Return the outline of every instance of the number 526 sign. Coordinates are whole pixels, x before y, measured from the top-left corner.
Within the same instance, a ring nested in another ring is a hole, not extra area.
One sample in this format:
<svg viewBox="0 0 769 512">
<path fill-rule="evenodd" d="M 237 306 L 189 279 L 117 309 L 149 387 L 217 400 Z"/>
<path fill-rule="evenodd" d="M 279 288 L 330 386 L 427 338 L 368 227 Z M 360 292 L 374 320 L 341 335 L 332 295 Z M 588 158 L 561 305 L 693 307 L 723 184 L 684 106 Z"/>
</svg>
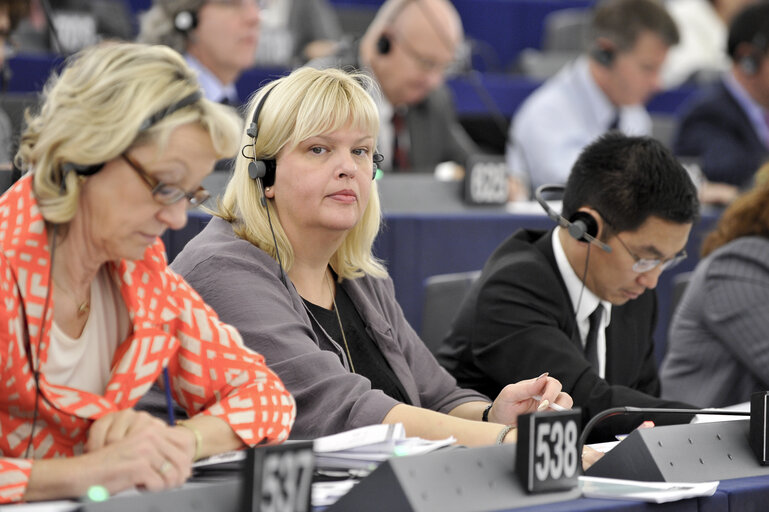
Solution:
<svg viewBox="0 0 769 512">
<path fill-rule="evenodd" d="M 577 485 L 581 458 L 577 450 L 580 429 L 581 415 L 578 408 L 566 411 L 534 413 L 519 417 L 518 427 L 519 431 L 516 452 L 516 471 L 523 486 L 529 492 L 533 492 L 568 489 Z"/>
</svg>

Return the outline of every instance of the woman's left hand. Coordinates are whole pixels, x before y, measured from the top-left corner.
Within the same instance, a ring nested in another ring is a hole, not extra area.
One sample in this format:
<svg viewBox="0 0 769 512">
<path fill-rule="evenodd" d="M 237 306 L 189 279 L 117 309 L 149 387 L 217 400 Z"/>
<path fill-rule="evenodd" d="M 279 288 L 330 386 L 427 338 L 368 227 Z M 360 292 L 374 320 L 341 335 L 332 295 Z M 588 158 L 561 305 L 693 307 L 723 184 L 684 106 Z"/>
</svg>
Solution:
<svg viewBox="0 0 769 512">
<path fill-rule="evenodd" d="M 167 423 L 143 411 L 137 411 L 130 408 L 105 415 L 94 422 L 89 431 L 88 440 L 85 446 L 85 452 L 92 452 L 130 436 L 148 429 L 159 431 L 167 429 L 171 431 Z"/>
<path fill-rule="evenodd" d="M 570 409 L 574 403 L 570 395 L 561 391 L 562 387 L 561 383 L 556 379 L 544 374 L 536 378 L 522 381 L 505 386 L 494 401 L 493 406 L 489 413 L 489 421 L 504 424 L 516 424 L 519 415 L 547 409 L 550 404 L 556 404 L 566 409 Z"/>
</svg>

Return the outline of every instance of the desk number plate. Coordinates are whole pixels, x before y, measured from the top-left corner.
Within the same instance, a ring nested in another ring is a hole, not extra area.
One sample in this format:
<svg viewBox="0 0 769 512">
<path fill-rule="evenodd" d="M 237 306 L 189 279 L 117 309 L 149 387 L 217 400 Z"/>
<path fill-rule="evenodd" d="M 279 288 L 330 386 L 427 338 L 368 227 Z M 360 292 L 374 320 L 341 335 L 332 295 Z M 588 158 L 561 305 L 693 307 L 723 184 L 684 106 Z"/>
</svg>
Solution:
<svg viewBox="0 0 769 512">
<path fill-rule="evenodd" d="M 250 512 L 309 512 L 312 479 L 314 467 L 313 441 L 306 442 L 293 442 L 281 445 L 258 447 L 250 449 L 247 454 L 244 475 L 244 495 L 242 511 Z"/>
<path fill-rule="evenodd" d="M 576 486 L 580 469 L 580 454 L 576 452 L 580 431 L 581 415 L 578 408 L 569 411 L 536 413 L 520 416 L 518 424 L 519 430 L 516 454 L 516 471 L 523 486 L 529 492 L 553 491 L 569 489 Z"/>
</svg>

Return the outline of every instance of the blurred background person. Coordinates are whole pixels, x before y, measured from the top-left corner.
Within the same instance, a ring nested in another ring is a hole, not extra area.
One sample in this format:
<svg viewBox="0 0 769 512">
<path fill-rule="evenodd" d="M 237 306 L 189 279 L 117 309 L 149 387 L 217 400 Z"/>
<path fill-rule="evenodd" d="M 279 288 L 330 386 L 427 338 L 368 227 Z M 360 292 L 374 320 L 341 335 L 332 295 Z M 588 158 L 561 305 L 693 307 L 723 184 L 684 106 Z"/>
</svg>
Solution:
<svg viewBox="0 0 769 512">
<path fill-rule="evenodd" d="M 618 130 L 628 135 L 651 135 L 651 119 L 643 104 L 659 89 L 661 70 L 669 49 L 679 41 L 678 29 L 663 5 L 655 0 L 606 0 L 596 5 L 592 21 L 590 46 L 586 54 L 569 64 L 526 99 L 514 117 L 510 129 L 506 156 L 516 192 L 527 188 L 533 190 L 543 184 L 564 184 L 575 161 L 583 148 L 606 131 Z"/>
<path fill-rule="evenodd" d="M 679 114 L 680 119 L 673 145 L 674 152 L 679 156 L 696 158 L 707 180 L 732 186 L 732 197 L 737 194 L 737 189 L 750 187 L 753 173 L 769 156 L 769 3 L 761 3 L 748 7 L 736 16 L 729 30 L 727 50 L 732 62 L 730 71 L 716 83 L 698 92 L 681 107 Z"/>
<path fill-rule="evenodd" d="M 480 151 L 457 120 L 455 108 L 450 93 L 444 84 L 447 75 L 456 64 L 463 40 L 463 30 L 460 18 L 454 6 L 448 0 L 387 0 L 380 8 L 358 44 L 342 46 L 335 56 L 309 63 L 315 67 L 338 67 L 344 70 L 354 68 L 368 72 L 376 79 L 383 93 L 379 103 L 380 121 L 379 146 L 384 158 L 382 165 L 383 169 L 398 172 L 433 172 L 436 165 L 449 160 L 464 166 L 467 157 Z"/>
<path fill-rule="evenodd" d="M 127 3 L 123 0 L 29 0 L 29 16 L 22 20 L 14 34 L 15 47 L 22 53 L 57 53 L 68 55 L 106 39 L 130 40 L 134 33 L 133 21 Z M 50 10 L 46 13 L 46 3 Z"/>
<path fill-rule="evenodd" d="M 188 63 L 197 73 L 206 98 L 213 101 L 233 105 L 241 104 L 234 84 L 243 71 L 253 67 L 260 31 L 260 0 L 153 0 L 152 8 L 142 16 L 138 42 L 152 44 L 164 44 L 183 54 Z"/>
<path fill-rule="evenodd" d="M 7 66 L 7 57 L 6 52 L 11 44 L 11 35 L 21 19 L 28 14 L 28 2 L 21 0 L 0 0 L 0 94 L 5 94 L 5 90 L 10 79 L 11 71 Z M 13 169 L 12 162 L 12 152 L 14 144 L 14 138 L 18 139 L 18 134 L 13 133 L 12 124 L 6 113 L 0 108 L 0 193 L 4 192 L 18 177 L 18 172 Z"/>
<path fill-rule="evenodd" d="M 735 15 L 746 6 L 756 3 L 757 0 L 667 0 L 666 7 L 676 23 L 681 37 L 679 44 L 671 49 L 662 70 L 662 79 L 664 88 L 674 88 L 693 78 L 700 82 L 712 79 L 730 67 L 730 60 L 726 51 L 728 28 Z"/>
<path fill-rule="evenodd" d="M 342 37 L 342 31 L 338 17 L 334 8 L 327 0 L 261 0 L 262 14 L 260 43 L 256 55 L 256 64 L 270 66 L 299 66 L 310 60 L 327 56 L 333 54 Z"/>
<path fill-rule="evenodd" d="M 769 164 L 765 164 L 756 176 L 755 186 L 731 204 L 723 214 L 715 229 L 703 242 L 702 259 L 694 271 L 671 324 L 666 356 L 661 368 L 663 398 L 688 402 L 700 407 L 722 407 L 750 400 L 751 393 L 769 389 L 769 353 L 766 334 L 769 330 L 769 317 L 766 313 L 766 305 L 769 301 Z"/>
<path fill-rule="evenodd" d="M 178 229 L 186 223 L 188 206 L 202 203 L 209 193 L 199 185 L 219 157 L 235 154 L 239 122 L 233 111 L 202 98 L 195 75 L 176 52 L 167 48 L 113 43 L 87 49 L 47 86 L 39 113 L 31 117 L 22 138 L 17 164 L 30 171 L 0 198 L 0 273 L 4 280 L 0 292 L 0 350 L 5 354 L 0 377 L 7 387 L 0 400 L 0 501 L 24 501 L 83 496 L 91 485 L 103 485 L 111 494 L 134 487 L 155 490 L 181 485 L 190 474 L 194 459 L 246 446 L 287 439 L 294 415 L 294 401 L 279 379 L 265 366 L 263 357 L 245 348 L 236 329 L 223 323 L 184 280 L 168 268 L 160 236 L 167 228 Z M 169 409 L 173 398 L 191 419 L 168 424 L 132 407 L 160 377 L 166 377 Z"/>
</svg>

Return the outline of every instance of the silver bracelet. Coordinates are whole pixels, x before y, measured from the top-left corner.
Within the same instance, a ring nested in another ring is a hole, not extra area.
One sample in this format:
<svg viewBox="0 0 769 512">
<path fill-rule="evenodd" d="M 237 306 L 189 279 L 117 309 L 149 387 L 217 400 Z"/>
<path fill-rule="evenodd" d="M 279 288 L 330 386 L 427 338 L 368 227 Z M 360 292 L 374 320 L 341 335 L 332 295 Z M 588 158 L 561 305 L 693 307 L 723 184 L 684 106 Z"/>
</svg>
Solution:
<svg viewBox="0 0 769 512">
<path fill-rule="evenodd" d="M 511 425 L 507 425 L 503 427 L 503 428 L 499 433 L 496 439 L 496 444 L 499 445 L 503 444 L 505 438 L 510 431 L 516 428 L 516 427 Z"/>
</svg>

